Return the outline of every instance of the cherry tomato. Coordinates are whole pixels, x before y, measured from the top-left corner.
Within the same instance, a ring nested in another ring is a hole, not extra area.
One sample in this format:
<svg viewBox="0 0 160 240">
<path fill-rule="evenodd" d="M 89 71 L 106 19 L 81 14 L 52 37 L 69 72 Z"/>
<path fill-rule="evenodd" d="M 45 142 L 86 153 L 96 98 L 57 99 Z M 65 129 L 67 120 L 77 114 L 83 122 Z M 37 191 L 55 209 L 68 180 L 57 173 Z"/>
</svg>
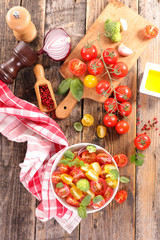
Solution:
<svg viewBox="0 0 160 240">
<path fill-rule="evenodd" d="M 118 167 L 122 167 L 126 166 L 126 165 L 128 161 L 128 159 L 126 155 L 124 154 L 118 154 L 114 156 L 114 160 L 116 161 Z"/>
<path fill-rule="evenodd" d="M 124 102 L 130 99 L 131 97 L 131 89 L 128 87 L 124 85 L 121 85 L 115 88 L 117 101 L 120 102 Z"/>
<path fill-rule="evenodd" d="M 104 169 L 105 165 L 102 165 L 101 168 L 101 172 L 100 177 L 106 179 L 106 174 L 107 174 L 105 170 Z"/>
<path fill-rule="evenodd" d="M 105 193 L 103 192 L 105 192 L 107 188 L 107 184 L 103 178 L 99 178 L 98 181 L 93 181 L 92 179 L 91 184 L 91 190 L 97 195 L 101 195 Z"/>
<path fill-rule="evenodd" d="M 97 158 L 98 162 L 102 165 L 104 164 L 108 164 L 112 163 L 112 158 L 109 154 L 105 153 L 99 153 L 98 155 L 97 153 Z"/>
<path fill-rule="evenodd" d="M 97 83 L 97 78 L 93 75 L 87 75 L 86 77 L 85 75 L 84 81 L 84 85 L 87 87 L 92 88 L 96 87 Z"/>
<path fill-rule="evenodd" d="M 93 203 L 92 207 L 95 209 L 98 209 L 102 207 L 105 203 L 105 199 L 102 199 L 101 201 L 97 203 Z"/>
<path fill-rule="evenodd" d="M 85 114 L 82 119 L 81 121 L 84 126 L 89 126 L 93 125 L 94 121 L 94 117 L 93 119 L 92 115 L 88 114 Z"/>
<path fill-rule="evenodd" d="M 154 26 L 150 25 L 148 25 L 144 28 L 143 33 L 146 38 L 152 39 L 150 38 L 155 38 L 158 34 L 158 28 Z"/>
<path fill-rule="evenodd" d="M 122 120 L 118 122 L 117 123 L 115 126 L 115 130 L 120 134 L 124 134 L 128 132 L 129 130 L 129 126 L 128 122 L 127 122 L 123 120 Z"/>
<path fill-rule="evenodd" d="M 107 112 L 109 113 L 113 113 L 117 111 L 117 109 L 116 100 L 113 98 L 108 98 L 104 103 L 104 107 Z"/>
<path fill-rule="evenodd" d="M 128 68 L 126 64 L 122 62 L 118 62 L 113 65 L 112 66 L 111 74 L 112 72 L 112 76 L 113 75 L 118 78 L 125 77 L 126 76 L 128 72 Z M 113 73 L 112 70 L 113 71 L 114 70 L 114 71 Z"/>
<path fill-rule="evenodd" d="M 78 183 L 76 182 L 82 178 L 85 178 L 85 176 L 82 170 L 78 169 L 79 168 L 74 168 L 70 173 L 70 174 L 73 178 L 73 182 L 76 183 Z"/>
<path fill-rule="evenodd" d="M 103 119 L 103 121 L 104 125 L 108 127 L 112 127 L 116 125 L 117 121 L 117 116 L 113 114 L 106 114 Z"/>
<path fill-rule="evenodd" d="M 60 172 L 63 173 L 69 173 L 70 169 L 71 168 L 67 165 L 61 164 L 60 167 Z"/>
<path fill-rule="evenodd" d="M 97 134 L 99 138 L 104 138 L 106 135 L 106 131 L 107 133 L 106 129 L 107 128 L 101 125 L 100 124 L 97 128 Z"/>
<path fill-rule="evenodd" d="M 123 116 L 129 116 L 131 114 L 132 110 L 132 104 L 131 106 L 130 102 L 122 102 L 122 103 L 118 105 L 119 114 Z"/>
<path fill-rule="evenodd" d="M 74 75 L 79 76 L 80 76 L 84 74 L 86 70 L 86 64 L 81 61 L 82 60 L 76 59 L 74 59 L 70 61 L 69 65 L 69 69 Z"/>
<path fill-rule="evenodd" d="M 97 57 L 97 48 L 93 45 L 89 46 L 83 46 L 81 50 L 81 55 L 84 60 L 88 61 Z"/>
<path fill-rule="evenodd" d="M 148 148 L 150 146 L 151 142 L 151 141 L 150 137 L 146 134 L 140 134 L 135 138 L 134 143 L 137 149 L 138 148 L 140 150 L 144 150 Z"/>
<path fill-rule="evenodd" d="M 122 190 L 118 192 L 117 193 L 115 196 L 115 200 L 120 204 L 124 202 L 127 198 L 127 192 L 123 190 Z"/>
<path fill-rule="evenodd" d="M 88 72 L 93 75 L 97 75 L 101 73 L 102 72 L 104 67 L 103 66 L 103 62 L 97 58 L 95 58 L 91 60 L 88 64 Z"/>
<path fill-rule="evenodd" d="M 96 161 L 97 157 L 95 153 L 89 153 L 89 151 L 84 151 L 82 154 L 82 160 L 87 163 L 90 164 Z"/>
<path fill-rule="evenodd" d="M 61 188 L 59 188 L 55 187 L 55 192 L 59 197 L 63 198 L 67 197 L 70 193 L 70 189 L 68 185 L 64 183 L 62 184 L 65 185 Z"/>
<path fill-rule="evenodd" d="M 112 197 L 113 193 L 113 189 L 112 188 L 108 186 L 104 194 L 104 198 L 106 202 L 107 201 Z"/>
<path fill-rule="evenodd" d="M 72 194 L 69 194 L 67 197 L 66 201 L 69 205 L 77 207 L 79 207 L 80 204 L 78 200 L 74 198 Z"/>
<path fill-rule="evenodd" d="M 107 48 L 107 49 L 103 51 L 103 57 L 106 64 L 113 64 L 117 62 L 119 56 L 117 51 L 115 49 L 111 48 Z"/>
<path fill-rule="evenodd" d="M 100 95 L 106 96 L 108 95 L 106 94 L 111 92 L 111 86 L 109 82 L 105 80 L 103 80 L 99 82 L 96 87 L 96 92 Z"/>
<path fill-rule="evenodd" d="M 52 181 L 53 183 L 57 183 L 62 181 L 61 178 L 61 172 L 57 171 L 56 171 L 52 173 Z"/>
</svg>

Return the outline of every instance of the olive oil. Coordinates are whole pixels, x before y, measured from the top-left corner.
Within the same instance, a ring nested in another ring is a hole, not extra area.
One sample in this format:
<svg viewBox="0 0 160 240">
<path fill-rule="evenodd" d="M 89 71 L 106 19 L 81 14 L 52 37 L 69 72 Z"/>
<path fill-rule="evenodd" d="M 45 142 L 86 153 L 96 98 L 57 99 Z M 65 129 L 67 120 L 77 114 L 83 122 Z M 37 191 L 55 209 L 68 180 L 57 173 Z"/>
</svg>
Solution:
<svg viewBox="0 0 160 240">
<path fill-rule="evenodd" d="M 145 86 L 145 89 L 153 92 L 160 93 L 160 72 L 158 71 L 153 70 L 149 70 Z"/>
</svg>

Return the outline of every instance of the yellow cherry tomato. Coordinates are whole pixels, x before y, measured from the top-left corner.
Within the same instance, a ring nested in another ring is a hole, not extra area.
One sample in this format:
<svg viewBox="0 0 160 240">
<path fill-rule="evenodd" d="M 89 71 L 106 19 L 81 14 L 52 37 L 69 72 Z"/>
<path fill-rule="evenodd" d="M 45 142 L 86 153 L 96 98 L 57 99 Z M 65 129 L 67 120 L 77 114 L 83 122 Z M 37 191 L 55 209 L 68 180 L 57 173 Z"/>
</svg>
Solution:
<svg viewBox="0 0 160 240">
<path fill-rule="evenodd" d="M 83 197 L 83 194 L 81 190 L 76 187 L 78 186 L 73 185 L 70 190 L 70 193 L 78 200 Z"/>
<path fill-rule="evenodd" d="M 94 118 L 89 114 L 85 114 L 82 119 L 81 121 L 84 126 L 89 126 L 93 125 L 94 121 Z"/>
<path fill-rule="evenodd" d="M 92 163 L 90 165 L 90 169 L 92 169 L 96 172 L 98 173 L 96 174 L 100 175 L 101 171 L 101 168 L 99 163 L 97 162 Z"/>
<path fill-rule="evenodd" d="M 85 173 L 85 174 L 89 180 L 99 181 L 98 180 L 99 177 L 98 174 L 95 170 L 91 169 L 89 170 Z"/>
<path fill-rule="evenodd" d="M 87 75 L 84 79 L 84 85 L 89 88 L 94 88 L 97 84 L 97 78 L 93 75 Z"/>
<path fill-rule="evenodd" d="M 107 164 L 104 166 L 104 170 L 106 173 L 110 173 L 108 172 L 113 169 L 118 169 L 112 164 Z"/>
<path fill-rule="evenodd" d="M 117 186 L 118 181 L 117 180 L 113 180 L 109 177 L 105 179 L 106 182 L 109 187 L 114 188 Z"/>
<path fill-rule="evenodd" d="M 81 166 L 80 169 L 85 172 L 87 172 L 89 170 L 90 166 L 89 164 L 85 163 L 84 166 Z"/>
<path fill-rule="evenodd" d="M 90 189 L 85 192 L 86 194 L 87 195 L 91 195 L 92 200 L 95 196 L 94 192 Z"/>
<path fill-rule="evenodd" d="M 106 132 L 106 127 L 101 125 L 100 124 L 97 128 L 97 134 L 99 138 L 104 138 L 106 136 L 107 130 Z"/>
<path fill-rule="evenodd" d="M 61 178 L 64 183 L 68 184 L 72 184 L 73 177 L 67 174 L 61 174 Z"/>
</svg>

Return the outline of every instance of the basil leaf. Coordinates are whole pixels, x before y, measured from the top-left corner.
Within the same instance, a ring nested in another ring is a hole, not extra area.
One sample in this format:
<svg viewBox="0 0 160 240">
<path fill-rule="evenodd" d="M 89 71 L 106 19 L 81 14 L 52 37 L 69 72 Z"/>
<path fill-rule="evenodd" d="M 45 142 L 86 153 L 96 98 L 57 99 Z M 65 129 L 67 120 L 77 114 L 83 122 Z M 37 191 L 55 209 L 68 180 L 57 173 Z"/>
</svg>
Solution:
<svg viewBox="0 0 160 240">
<path fill-rule="evenodd" d="M 72 160 L 74 158 L 74 154 L 70 151 L 67 151 L 64 153 L 64 157 Z"/>
<path fill-rule="evenodd" d="M 73 126 L 74 126 L 75 130 L 79 132 L 82 131 L 83 127 L 81 123 L 79 122 L 75 122 Z"/>
<path fill-rule="evenodd" d="M 103 195 L 99 195 L 93 198 L 93 202 L 94 204 L 98 203 L 104 199 L 102 196 Z"/>
<path fill-rule="evenodd" d="M 72 80 L 71 84 L 70 85 L 70 90 L 72 94 L 75 98 L 76 100 L 80 101 L 83 94 L 83 85 L 82 81 L 76 78 L 77 79 Z"/>
<path fill-rule="evenodd" d="M 84 207 L 88 206 L 91 201 L 91 195 L 88 195 L 81 201 L 80 206 L 84 206 Z"/>
<path fill-rule="evenodd" d="M 82 206 L 80 206 L 77 211 L 78 211 L 78 215 L 82 218 L 86 218 L 87 216 L 86 207 Z"/>
<path fill-rule="evenodd" d="M 138 166 L 142 166 L 144 162 L 144 160 L 142 159 L 138 159 L 135 161 L 135 165 Z"/>
<path fill-rule="evenodd" d="M 63 80 L 60 84 L 57 91 L 57 94 L 62 95 L 64 94 L 69 90 L 70 86 L 71 83 L 73 79 L 72 78 L 68 78 L 68 79 Z"/>
<path fill-rule="evenodd" d="M 136 158 L 135 155 L 133 155 L 130 157 L 131 163 L 135 162 Z"/>
<path fill-rule="evenodd" d="M 64 184 L 61 182 L 57 183 L 56 186 L 57 188 L 61 188 L 64 187 Z"/>
<path fill-rule="evenodd" d="M 126 183 L 130 182 L 130 178 L 129 180 L 127 177 L 123 176 L 121 177 L 120 178 L 120 182 L 125 183 Z"/>
<path fill-rule="evenodd" d="M 112 180 L 117 180 L 119 176 L 119 173 L 117 169 L 112 169 L 109 171 L 109 175 Z"/>
<path fill-rule="evenodd" d="M 86 149 L 90 152 L 88 153 L 96 152 L 96 147 L 92 145 L 88 145 Z"/>
<path fill-rule="evenodd" d="M 138 152 L 138 154 L 137 152 L 138 157 L 145 158 L 145 154 L 144 156 L 143 154 Z"/>
</svg>

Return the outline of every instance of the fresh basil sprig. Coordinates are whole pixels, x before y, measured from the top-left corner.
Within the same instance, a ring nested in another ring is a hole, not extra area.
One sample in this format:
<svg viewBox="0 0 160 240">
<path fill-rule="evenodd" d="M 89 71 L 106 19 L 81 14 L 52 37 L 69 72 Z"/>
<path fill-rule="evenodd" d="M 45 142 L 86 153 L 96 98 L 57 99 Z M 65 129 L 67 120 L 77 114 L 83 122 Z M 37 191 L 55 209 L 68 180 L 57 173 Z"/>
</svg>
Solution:
<svg viewBox="0 0 160 240">
<path fill-rule="evenodd" d="M 119 173 L 117 169 L 112 169 L 108 172 L 110 173 L 105 176 L 108 177 L 109 177 L 113 180 L 117 180 L 119 176 Z M 119 178 L 120 182 L 125 183 L 131 182 L 130 181 L 130 179 L 126 178 L 128 177 L 122 176 Z"/>
<path fill-rule="evenodd" d="M 137 152 L 135 152 L 135 155 L 133 155 L 130 157 L 131 163 L 135 163 L 136 166 L 142 166 L 143 165 L 145 156 L 141 153 Z"/>
<path fill-rule="evenodd" d="M 87 216 L 86 208 L 89 204 L 91 200 L 91 195 L 88 195 L 81 201 L 80 206 L 77 211 L 78 211 L 78 215 L 82 218 L 86 218 Z"/>
<path fill-rule="evenodd" d="M 62 95 L 64 94 L 69 90 L 70 86 L 71 83 L 73 79 L 72 78 L 68 78 L 68 79 L 63 80 L 60 84 L 57 91 L 57 94 Z"/>
</svg>

